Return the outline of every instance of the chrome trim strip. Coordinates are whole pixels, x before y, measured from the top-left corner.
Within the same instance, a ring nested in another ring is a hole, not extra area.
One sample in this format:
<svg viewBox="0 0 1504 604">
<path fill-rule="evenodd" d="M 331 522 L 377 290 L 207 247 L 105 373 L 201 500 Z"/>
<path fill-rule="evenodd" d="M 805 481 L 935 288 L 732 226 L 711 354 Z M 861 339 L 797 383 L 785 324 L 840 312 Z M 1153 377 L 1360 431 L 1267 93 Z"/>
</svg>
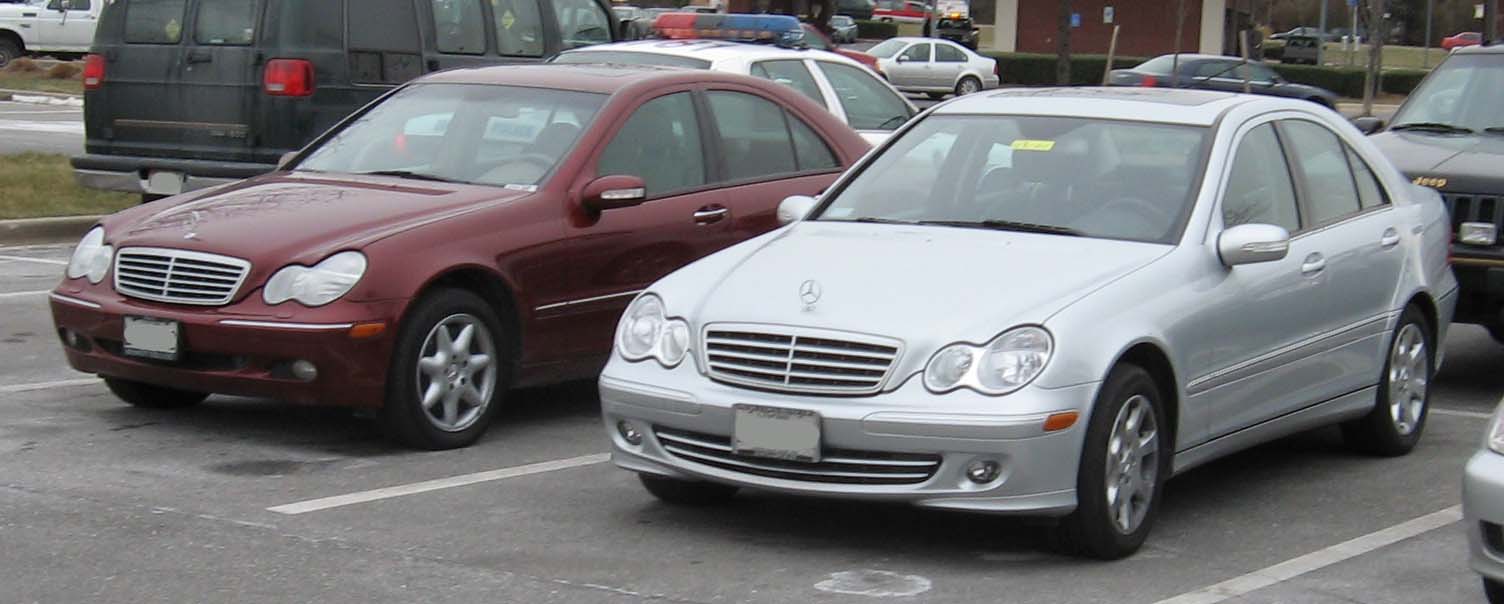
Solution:
<svg viewBox="0 0 1504 604">
<path fill-rule="evenodd" d="M 764 465 L 735 459 L 723 458 L 693 452 L 671 445 L 663 445 L 666 451 L 691 461 L 712 465 L 719 464 L 779 473 L 802 476 L 849 478 L 875 480 L 908 480 L 921 481 L 930 477 L 932 473 L 885 473 L 875 472 L 871 473 L 846 471 L 798 469 Z"/>
<path fill-rule="evenodd" d="M 55 293 L 50 293 L 49 297 L 54 300 L 65 303 L 68 303 L 93 309 L 101 309 L 103 305 Z"/>
<path fill-rule="evenodd" d="M 534 312 L 599 301 L 628 296 L 635 296 L 646 290 L 639 289 L 630 291 L 587 298 L 549 304 L 536 307 Z"/>
<path fill-rule="evenodd" d="M 219 325 L 242 327 L 255 327 L 297 330 L 338 330 L 353 327 L 354 323 L 301 323 L 224 319 L 219 321 Z"/>
<path fill-rule="evenodd" d="M 1195 395 L 1253 376 L 1294 361 L 1326 352 L 1371 336 L 1382 334 L 1385 326 L 1393 313 L 1363 319 L 1340 328 L 1313 336 L 1240 363 L 1191 380 L 1186 385 L 1187 395 Z"/>
</svg>

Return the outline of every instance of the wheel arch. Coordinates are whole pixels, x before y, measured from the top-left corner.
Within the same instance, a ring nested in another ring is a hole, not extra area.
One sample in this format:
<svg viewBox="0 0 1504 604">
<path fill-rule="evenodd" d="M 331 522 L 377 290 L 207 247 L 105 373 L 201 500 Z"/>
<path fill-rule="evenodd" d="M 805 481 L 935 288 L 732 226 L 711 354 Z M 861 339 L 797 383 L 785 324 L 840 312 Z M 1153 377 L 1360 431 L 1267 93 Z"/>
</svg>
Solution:
<svg viewBox="0 0 1504 604">
<path fill-rule="evenodd" d="M 1178 448 L 1177 439 L 1180 431 L 1179 427 L 1181 395 L 1174 367 L 1168 355 L 1160 344 L 1152 341 L 1140 341 L 1126 348 L 1109 366 L 1108 372 L 1123 364 L 1131 364 L 1147 371 L 1165 398 L 1165 410 L 1167 422 L 1170 431 L 1171 455 Z"/>
<path fill-rule="evenodd" d="M 17 31 L 7 28 L 0 28 L 0 40 L 9 40 L 15 43 L 19 50 L 23 55 L 28 51 L 24 40 L 21 35 Z"/>
<path fill-rule="evenodd" d="M 439 271 L 417 289 L 413 298 L 413 302 L 434 291 L 448 288 L 466 290 L 479 296 L 494 307 L 507 333 L 501 338 L 507 347 L 512 366 L 509 370 L 515 373 L 520 363 L 525 335 L 524 324 L 514 287 L 500 274 L 489 268 L 476 265 L 458 265 Z M 410 303 L 403 313 L 402 321 L 405 322 L 416 305 Z"/>
</svg>

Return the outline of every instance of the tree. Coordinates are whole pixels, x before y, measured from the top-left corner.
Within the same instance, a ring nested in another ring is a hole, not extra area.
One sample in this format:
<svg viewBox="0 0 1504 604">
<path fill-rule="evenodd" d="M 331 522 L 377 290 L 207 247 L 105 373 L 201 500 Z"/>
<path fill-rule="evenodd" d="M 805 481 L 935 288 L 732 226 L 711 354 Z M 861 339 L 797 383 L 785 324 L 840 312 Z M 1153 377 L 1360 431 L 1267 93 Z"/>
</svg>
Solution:
<svg viewBox="0 0 1504 604">
<path fill-rule="evenodd" d="M 1058 28 L 1058 50 L 1056 66 L 1056 77 L 1058 85 L 1069 85 L 1071 81 L 1070 39 L 1072 20 L 1072 5 L 1071 0 L 1060 0 L 1060 10 Z"/>
<path fill-rule="evenodd" d="M 1385 0 L 1366 0 L 1367 7 L 1366 18 L 1369 35 L 1369 64 L 1365 74 L 1363 96 L 1363 116 L 1372 116 L 1372 110 L 1374 95 L 1380 84 L 1383 46 L 1389 32 L 1388 23 L 1385 16 Z"/>
</svg>

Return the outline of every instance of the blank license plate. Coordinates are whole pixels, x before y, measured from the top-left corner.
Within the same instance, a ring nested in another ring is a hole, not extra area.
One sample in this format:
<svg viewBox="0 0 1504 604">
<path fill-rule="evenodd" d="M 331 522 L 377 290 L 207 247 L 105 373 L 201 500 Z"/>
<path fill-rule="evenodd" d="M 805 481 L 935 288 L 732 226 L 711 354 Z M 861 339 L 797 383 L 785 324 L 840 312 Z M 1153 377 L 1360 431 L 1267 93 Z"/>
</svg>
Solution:
<svg viewBox="0 0 1504 604">
<path fill-rule="evenodd" d="M 167 195 L 176 195 L 183 192 L 184 184 L 184 177 L 183 173 L 173 171 L 155 170 L 149 173 L 144 188 L 148 194 Z"/>
<path fill-rule="evenodd" d="M 127 355 L 163 360 L 177 360 L 179 353 L 179 325 L 177 321 L 139 317 L 124 317 L 124 343 L 123 352 Z"/>
<path fill-rule="evenodd" d="M 820 458 L 820 442 L 821 428 L 819 415 L 812 411 L 740 404 L 733 406 L 735 420 L 733 442 L 734 454 L 807 462 L 818 462 Z"/>
</svg>

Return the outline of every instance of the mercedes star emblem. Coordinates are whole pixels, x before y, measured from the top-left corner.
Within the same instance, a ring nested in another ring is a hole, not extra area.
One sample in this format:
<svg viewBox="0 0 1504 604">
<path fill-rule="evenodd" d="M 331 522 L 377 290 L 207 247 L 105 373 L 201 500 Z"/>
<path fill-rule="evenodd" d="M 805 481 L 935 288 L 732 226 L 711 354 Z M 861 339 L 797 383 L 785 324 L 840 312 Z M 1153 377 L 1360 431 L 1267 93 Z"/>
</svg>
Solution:
<svg viewBox="0 0 1504 604">
<path fill-rule="evenodd" d="M 806 280 L 801 285 L 799 289 L 799 296 L 804 305 L 804 310 L 812 310 L 816 303 L 821 299 L 822 293 L 822 289 L 819 283 L 813 280 Z"/>
</svg>

